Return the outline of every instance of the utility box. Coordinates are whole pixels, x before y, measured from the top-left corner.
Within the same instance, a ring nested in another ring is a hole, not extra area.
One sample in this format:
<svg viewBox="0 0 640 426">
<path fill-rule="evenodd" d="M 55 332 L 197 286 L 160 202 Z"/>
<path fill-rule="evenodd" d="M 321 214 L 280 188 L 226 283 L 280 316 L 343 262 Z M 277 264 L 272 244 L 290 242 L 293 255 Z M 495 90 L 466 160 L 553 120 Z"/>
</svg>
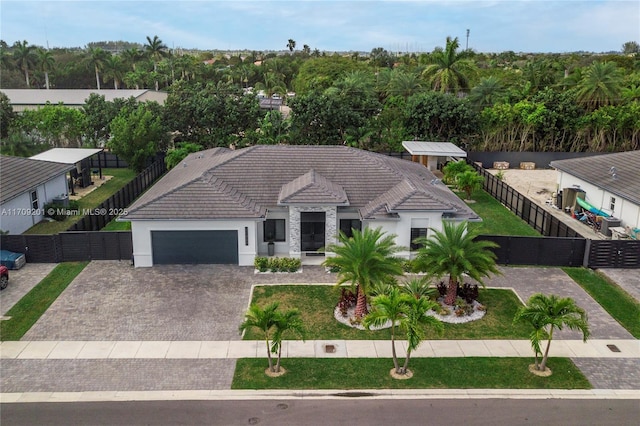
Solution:
<svg viewBox="0 0 640 426">
<path fill-rule="evenodd" d="M 613 217 L 604 217 L 602 223 L 600 231 L 603 235 L 610 237 L 612 236 L 612 233 L 611 228 L 620 227 L 621 223 L 621 220 Z"/>
</svg>

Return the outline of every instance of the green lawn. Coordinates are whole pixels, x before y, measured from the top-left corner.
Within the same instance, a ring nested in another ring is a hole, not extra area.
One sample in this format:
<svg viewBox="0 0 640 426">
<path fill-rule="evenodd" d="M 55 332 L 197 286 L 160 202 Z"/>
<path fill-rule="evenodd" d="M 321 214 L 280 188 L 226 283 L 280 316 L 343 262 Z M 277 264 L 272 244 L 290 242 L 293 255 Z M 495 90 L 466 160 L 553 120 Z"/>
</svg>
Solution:
<svg viewBox="0 0 640 426">
<path fill-rule="evenodd" d="M 532 228 L 484 190 L 479 190 L 474 193 L 472 199 L 476 202 L 467 205 L 482 218 L 484 222 L 478 223 L 469 223 L 469 229 L 478 229 L 480 234 L 489 235 L 528 236 L 534 236 L 541 237 L 540 233 Z"/>
<path fill-rule="evenodd" d="M 124 222 L 120 222 L 115 219 L 112 220 L 112 221 L 108 223 L 105 227 L 100 230 L 103 231 L 130 231 L 131 229 L 131 222 L 128 221 Z"/>
<path fill-rule="evenodd" d="M 114 176 L 111 179 L 95 190 L 83 197 L 79 201 L 79 210 L 95 208 L 114 194 L 129 182 L 135 178 L 136 174 L 133 170 L 126 168 L 120 168 L 116 169 L 103 169 L 103 175 Z M 57 221 L 51 222 L 43 221 L 35 225 L 26 231 L 25 234 L 54 234 L 65 231 L 76 222 L 81 219 L 81 216 L 71 216 L 62 221 Z"/>
<path fill-rule="evenodd" d="M 585 268 L 567 268 L 562 269 L 588 293 L 614 318 L 636 338 L 640 339 L 640 304 L 620 287 L 595 271 Z"/>
<path fill-rule="evenodd" d="M 281 308 L 296 308 L 300 310 L 307 333 L 307 338 L 316 340 L 337 339 L 360 340 L 385 340 L 391 338 L 389 329 L 376 331 L 360 330 L 345 325 L 337 321 L 332 314 L 339 299 L 340 289 L 330 285 L 280 285 L 276 286 L 258 286 L 254 288 L 252 303 L 257 303 L 262 306 L 278 300 Z M 521 303 L 511 290 L 491 289 L 480 289 L 479 301 L 488 309 L 484 319 L 464 324 L 445 324 L 445 330 L 441 336 L 431 329 L 427 330 L 426 339 L 528 339 L 528 327 L 524 324 L 512 325 L 512 319 Z M 261 335 L 254 330 L 247 330 L 244 340 L 262 340 Z"/>
<path fill-rule="evenodd" d="M 33 325 L 64 290 L 84 268 L 89 262 L 67 262 L 58 264 L 47 276 L 6 313 L 11 319 L 4 321 L 0 321 L 0 341 L 13 340 L 19 340 Z"/>
<path fill-rule="evenodd" d="M 413 378 L 406 380 L 398 380 L 390 377 L 389 372 L 393 366 L 392 359 L 354 358 L 331 359 L 303 358 L 282 359 L 281 365 L 287 370 L 286 374 L 276 378 L 266 377 L 265 370 L 268 366 L 266 358 L 238 359 L 232 384 L 232 389 L 448 389 L 590 389 L 591 385 L 569 358 L 550 358 L 548 365 L 554 373 L 548 377 L 538 377 L 528 371 L 528 365 L 534 361 L 528 358 L 501 358 L 467 357 L 465 358 L 411 358 L 409 368 L 413 373 Z"/>
</svg>

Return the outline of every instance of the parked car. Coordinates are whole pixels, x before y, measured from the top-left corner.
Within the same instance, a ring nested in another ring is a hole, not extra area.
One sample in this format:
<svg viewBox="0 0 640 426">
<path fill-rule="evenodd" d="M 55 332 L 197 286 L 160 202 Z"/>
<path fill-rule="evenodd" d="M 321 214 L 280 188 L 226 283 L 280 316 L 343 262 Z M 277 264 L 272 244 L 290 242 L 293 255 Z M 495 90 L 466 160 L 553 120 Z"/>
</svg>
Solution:
<svg viewBox="0 0 640 426">
<path fill-rule="evenodd" d="M 9 275 L 8 268 L 5 266 L 0 266 L 0 290 L 4 290 L 7 287 L 9 279 Z"/>
<path fill-rule="evenodd" d="M 21 268 L 26 263 L 26 259 L 24 254 L 12 252 L 7 250 L 0 250 L 0 265 L 7 267 L 9 269 L 16 270 Z"/>
</svg>

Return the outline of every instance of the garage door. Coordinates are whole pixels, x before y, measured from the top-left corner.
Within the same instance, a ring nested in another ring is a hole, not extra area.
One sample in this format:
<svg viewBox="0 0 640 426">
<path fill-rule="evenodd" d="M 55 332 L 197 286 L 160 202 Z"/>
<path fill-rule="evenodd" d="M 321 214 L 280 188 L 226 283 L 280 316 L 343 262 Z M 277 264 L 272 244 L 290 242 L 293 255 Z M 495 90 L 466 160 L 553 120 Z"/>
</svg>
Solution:
<svg viewBox="0 0 640 426">
<path fill-rule="evenodd" d="M 234 230 L 224 230 L 212 231 L 151 231 L 153 264 L 238 264 L 238 233 Z"/>
</svg>

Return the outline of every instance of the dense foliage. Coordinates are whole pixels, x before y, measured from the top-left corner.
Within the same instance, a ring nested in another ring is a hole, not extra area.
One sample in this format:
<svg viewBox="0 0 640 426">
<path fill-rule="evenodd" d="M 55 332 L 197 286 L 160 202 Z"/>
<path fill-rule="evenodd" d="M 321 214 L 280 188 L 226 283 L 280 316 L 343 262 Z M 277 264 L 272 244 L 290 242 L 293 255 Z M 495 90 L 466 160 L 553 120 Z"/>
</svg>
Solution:
<svg viewBox="0 0 640 426">
<path fill-rule="evenodd" d="M 155 35 L 141 44 L 120 42 L 96 42 L 83 49 L 44 49 L 19 40 L 12 45 L 0 41 L 2 88 L 158 89 L 170 94 L 165 106 L 150 109 L 175 142 L 190 142 L 206 148 L 220 146 L 240 147 L 255 144 L 341 144 L 377 151 L 402 151 L 401 141 L 413 139 L 453 142 L 469 150 L 542 151 L 616 151 L 640 149 L 640 56 L 637 42 L 626 42 L 619 53 L 601 54 L 586 53 L 550 54 L 482 53 L 460 49 L 458 40 L 448 37 L 430 53 L 398 54 L 376 47 L 369 53 L 329 54 L 306 46 L 296 51 L 296 40 L 289 39 L 283 52 L 259 52 L 187 51 L 170 49 Z M 2 152 L 24 155 L 53 146 L 104 146 L 112 137 L 112 122 L 125 106 L 131 107 L 133 99 L 108 102 L 94 94 L 83 109 L 70 112 L 64 106 L 48 106 L 32 113 L 15 114 L 4 97 L 0 96 Z M 261 109 L 259 95 L 264 99 L 282 100 L 289 110 Z M 164 141 L 154 141 L 154 149 L 164 149 Z"/>
</svg>

